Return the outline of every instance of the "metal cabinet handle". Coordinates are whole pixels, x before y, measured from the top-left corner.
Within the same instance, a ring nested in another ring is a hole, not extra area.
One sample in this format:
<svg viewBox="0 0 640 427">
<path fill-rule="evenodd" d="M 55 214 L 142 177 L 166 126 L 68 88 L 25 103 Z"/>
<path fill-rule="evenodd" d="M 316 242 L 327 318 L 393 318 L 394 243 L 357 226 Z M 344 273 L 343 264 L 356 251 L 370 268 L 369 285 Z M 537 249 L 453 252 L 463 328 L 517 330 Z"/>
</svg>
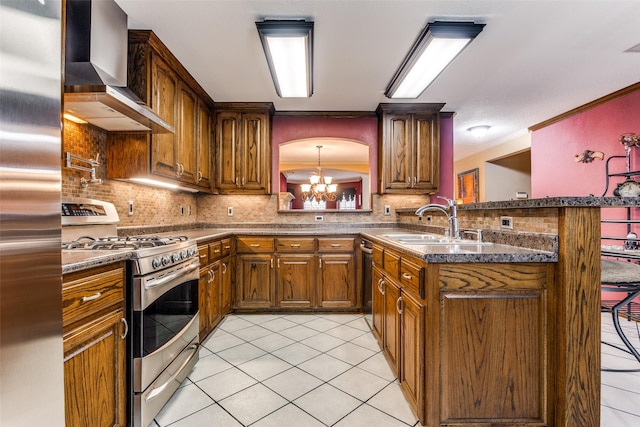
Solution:
<svg viewBox="0 0 640 427">
<path fill-rule="evenodd" d="M 290 243 L 290 247 L 294 248 L 298 248 L 302 245 L 300 244 L 296 244 L 292 243 L 291 245 Z"/>
<path fill-rule="evenodd" d="M 396 302 L 396 309 L 399 314 L 402 314 L 403 312 L 402 307 L 401 309 L 402 297 L 399 297 Z"/>
<path fill-rule="evenodd" d="M 274 265 L 273 258 L 272 259 L 271 257 L 270 262 L 271 269 L 273 269 Z"/>
<path fill-rule="evenodd" d="M 82 302 L 86 302 L 95 300 L 101 297 L 102 295 L 102 293 L 101 292 L 97 292 L 97 293 L 91 296 L 85 296 L 81 298 Z"/>
<path fill-rule="evenodd" d="M 220 253 L 221 250 L 219 249 L 214 249 L 214 253 L 216 254 Z"/>
<path fill-rule="evenodd" d="M 222 263 L 223 271 L 222 269 L 222 274 L 226 274 L 227 271 L 227 267 L 226 263 Z"/>
<path fill-rule="evenodd" d="M 246 185 L 245 184 L 245 178 L 243 175 L 242 180 L 242 186 Z"/>
<path fill-rule="evenodd" d="M 411 186 L 411 177 L 407 177 L 407 185 L 410 186 Z"/>
<path fill-rule="evenodd" d="M 280 258 L 278 258 L 277 263 L 277 268 L 280 269 Z"/>
<path fill-rule="evenodd" d="M 226 250 L 230 249 L 232 247 L 229 245 L 225 245 L 224 248 Z"/>
<path fill-rule="evenodd" d="M 237 175 L 235 178 L 235 183 L 237 187 L 241 186 L 239 184 L 239 178 Z"/>
<path fill-rule="evenodd" d="M 203 175 L 201 171 L 199 170 L 197 173 L 197 180 L 198 184 L 203 178 Z"/>
<path fill-rule="evenodd" d="M 340 247 L 343 245 L 339 243 L 333 243 L 332 242 L 331 247 L 335 248 Z"/>
<path fill-rule="evenodd" d="M 417 184 L 417 177 L 414 176 L 414 186 L 418 185 Z"/>
<path fill-rule="evenodd" d="M 319 258 L 319 268 L 322 269 L 322 258 Z"/>
<path fill-rule="evenodd" d="M 207 258 L 207 255 L 205 254 L 203 254 L 198 258 L 203 259 Z"/>
<path fill-rule="evenodd" d="M 210 270 L 207 272 L 209 277 L 207 283 L 212 283 L 213 279 L 213 275 L 211 270 Z"/>
<path fill-rule="evenodd" d="M 124 317 L 119 320 L 124 324 L 124 328 L 125 328 L 123 333 L 120 337 L 121 339 L 125 339 L 128 334 L 128 329 L 129 331 L 127 319 L 125 318 Z"/>
<path fill-rule="evenodd" d="M 249 245 L 251 246 L 249 247 L 260 247 L 260 244 L 254 243 Z"/>
<path fill-rule="evenodd" d="M 403 278 L 408 280 L 412 280 L 412 276 L 406 273 L 403 273 L 402 276 Z"/>
<path fill-rule="evenodd" d="M 380 279 L 378 284 L 379 286 L 379 290 L 382 295 L 385 295 L 385 291 L 383 287 L 385 284 L 385 283 L 384 279 Z"/>
</svg>

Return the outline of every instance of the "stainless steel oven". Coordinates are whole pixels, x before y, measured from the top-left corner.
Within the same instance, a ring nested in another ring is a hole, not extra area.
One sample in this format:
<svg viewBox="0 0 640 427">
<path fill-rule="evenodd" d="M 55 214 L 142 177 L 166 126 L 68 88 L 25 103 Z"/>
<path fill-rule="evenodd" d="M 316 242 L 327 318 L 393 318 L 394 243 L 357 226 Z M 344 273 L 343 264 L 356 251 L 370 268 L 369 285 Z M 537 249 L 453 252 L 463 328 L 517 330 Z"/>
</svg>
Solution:
<svg viewBox="0 0 640 427">
<path fill-rule="evenodd" d="M 129 251 L 127 287 L 127 319 L 130 326 L 128 346 L 129 402 L 130 424 L 134 427 L 147 427 L 196 364 L 199 356 L 199 323 L 198 300 L 199 259 L 196 243 L 183 236 L 163 236 L 151 235 L 119 237 L 115 225 L 118 221 L 117 212 L 111 203 L 87 199 L 74 200 L 62 203 L 63 233 L 63 250 L 74 250 Z"/>
</svg>

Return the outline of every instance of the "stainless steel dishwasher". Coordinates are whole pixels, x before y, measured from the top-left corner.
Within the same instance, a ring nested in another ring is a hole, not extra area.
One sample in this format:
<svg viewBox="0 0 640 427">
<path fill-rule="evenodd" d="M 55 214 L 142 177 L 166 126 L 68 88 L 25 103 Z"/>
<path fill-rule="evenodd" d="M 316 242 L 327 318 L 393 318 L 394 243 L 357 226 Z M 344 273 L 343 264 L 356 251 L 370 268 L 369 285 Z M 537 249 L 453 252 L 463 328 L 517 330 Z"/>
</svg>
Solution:
<svg viewBox="0 0 640 427">
<path fill-rule="evenodd" d="M 360 246 L 362 254 L 362 309 L 364 313 L 372 313 L 372 260 L 373 246 L 370 241 L 363 239 L 362 238 Z"/>
</svg>

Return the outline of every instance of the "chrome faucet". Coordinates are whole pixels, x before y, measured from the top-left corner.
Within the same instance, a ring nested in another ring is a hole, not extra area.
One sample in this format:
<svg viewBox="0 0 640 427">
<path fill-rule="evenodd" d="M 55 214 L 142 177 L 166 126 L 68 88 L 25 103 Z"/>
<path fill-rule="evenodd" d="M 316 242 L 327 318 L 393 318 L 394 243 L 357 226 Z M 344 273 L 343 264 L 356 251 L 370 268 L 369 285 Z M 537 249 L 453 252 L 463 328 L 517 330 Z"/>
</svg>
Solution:
<svg viewBox="0 0 640 427">
<path fill-rule="evenodd" d="M 447 217 L 449 224 L 450 236 L 454 239 L 459 239 L 462 237 L 460 235 L 459 224 L 457 216 L 457 208 L 454 200 L 441 196 L 437 196 L 435 197 L 445 200 L 447 203 L 447 207 L 440 204 L 428 204 L 421 207 L 416 210 L 415 215 L 421 216 L 428 211 L 438 211 L 443 213 Z"/>
</svg>

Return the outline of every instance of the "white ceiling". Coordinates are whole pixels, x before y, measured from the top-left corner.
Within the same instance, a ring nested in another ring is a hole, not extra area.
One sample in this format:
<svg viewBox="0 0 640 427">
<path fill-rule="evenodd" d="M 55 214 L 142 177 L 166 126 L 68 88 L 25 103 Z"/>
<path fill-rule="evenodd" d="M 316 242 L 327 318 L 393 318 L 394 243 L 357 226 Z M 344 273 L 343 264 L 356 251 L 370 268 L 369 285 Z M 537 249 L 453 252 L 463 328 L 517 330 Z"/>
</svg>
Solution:
<svg viewBox="0 0 640 427">
<path fill-rule="evenodd" d="M 374 111 L 379 102 L 393 102 L 383 96 L 386 86 L 423 27 L 431 20 L 471 20 L 487 24 L 482 32 L 415 102 L 445 102 L 444 111 L 455 111 L 454 125 L 455 157 L 459 159 L 525 132 L 528 127 L 640 81 L 640 0 L 510 0 L 506 1 L 354 0 L 115 0 L 128 15 L 130 28 L 153 30 L 215 101 L 272 101 L 278 111 Z M 314 75 L 314 95 L 308 99 L 279 99 L 275 93 L 255 25 L 261 18 L 301 18 L 310 18 L 315 22 Z M 478 124 L 493 126 L 483 139 L 474 139 L 465 129 Z"/>
</svg>

